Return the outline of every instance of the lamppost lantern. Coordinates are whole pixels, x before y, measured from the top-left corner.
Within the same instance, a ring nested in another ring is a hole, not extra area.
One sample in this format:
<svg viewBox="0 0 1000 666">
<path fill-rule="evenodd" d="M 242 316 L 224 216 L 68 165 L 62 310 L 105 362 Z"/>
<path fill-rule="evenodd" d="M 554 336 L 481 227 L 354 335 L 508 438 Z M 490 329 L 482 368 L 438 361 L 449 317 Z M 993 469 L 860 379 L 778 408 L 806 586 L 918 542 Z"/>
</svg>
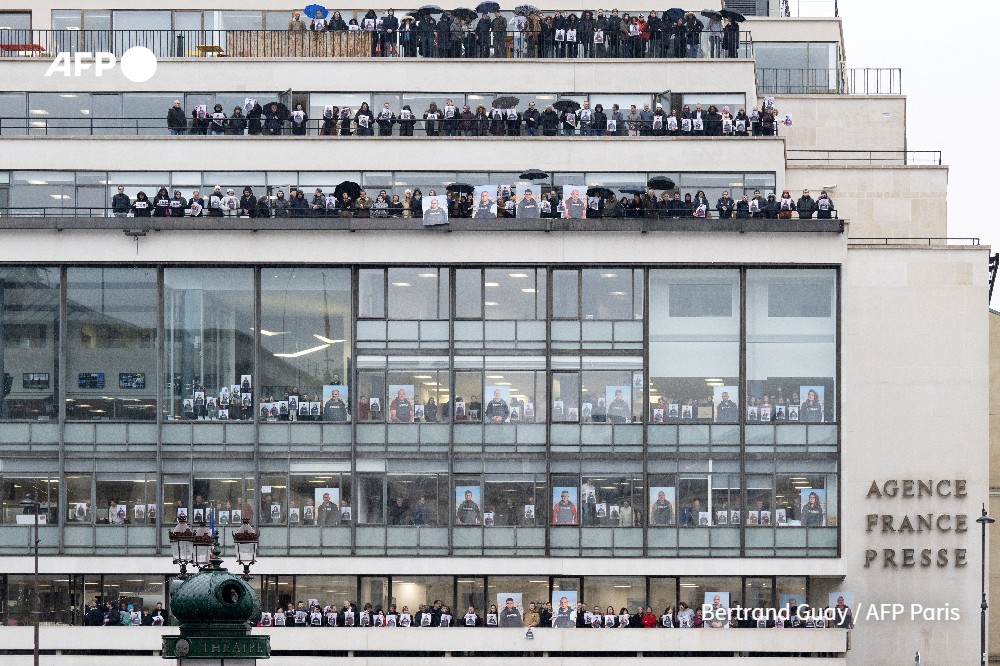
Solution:
<svg viewBox="0 0 1000 666">
<path fill-rule="evenodd" d="M 204 521 L 202 521 L 197 529 L 194 533 L 192 541 L 193 549 L 193 560 L 197 566 L 202 568 L 210 565 L 210 561 L 212 557 L 212 551 L 215 544 L 215 537 Z"/>
<path fill-rule="evenodd" d="M 244 567 L 244 578 L 249 579 L 249 567 L 256 562 L 256 556 L 259 543 L 259 534 L 250 524 L 249 518 L 244 517 L 241 527 L 237 530 L 233 532 L 233 538 L 235 545 L 237 562 Z"/>
<path fill-rule="evenodd" d="M 191 530 L 187 523 L 187 518 L 185 514 L 179 515 L 177 525 L 169 532 L 169 540 L 173 557 L 173 562 L 180 565 L 182 577 L 186 575 L 186 566 L 194 561 L 192 555 L 194 534 Z"/>
</svg>

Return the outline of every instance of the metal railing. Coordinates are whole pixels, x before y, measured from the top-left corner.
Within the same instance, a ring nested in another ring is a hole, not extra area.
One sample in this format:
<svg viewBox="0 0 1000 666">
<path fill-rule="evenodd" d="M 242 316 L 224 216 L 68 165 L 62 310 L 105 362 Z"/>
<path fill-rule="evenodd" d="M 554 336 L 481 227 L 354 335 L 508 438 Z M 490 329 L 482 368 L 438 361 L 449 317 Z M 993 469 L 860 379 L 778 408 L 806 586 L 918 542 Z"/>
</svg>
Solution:
<svg viewBox="0 0 1000 666">
<path fill-rule="evenodd" d="M 22 209 L 15 209 L 24 216 L 8 216 L 4 214 L 14 210 L 0 211 L 0 230 L 36 230 L 40 231 L 101 230 L 121 232 L 137 238 L 153 233 L 175 231 L 286 231 L 467 231 L 493 233 L 511 231 L 540 232 L 578 231 L 599 232 L 646 232 L 791 233 L 844 233 L 845 221 L 838 219 L 812 219 L 802 220 L 747 218 L 720 219 L 655 217 L 603 217 L 583 219 L 550 218 L 483 220 L 452 216 L 447 225 L 424 227 L 421 218 L 330 216 L 311 216 L 278 218 L 220 217 L 183 217 L 115 218 L 105 209 Z"/>
<path fill-rule="evenodd" d="M 367 128 L 360 127 L 352 114 L 349 118 L 310 119 L 296 127 L 290 120 L 265 126 L 261 118 L 236 117 L 224 119 L 221 125 L 214 125 L 211 118 L 199 119 L 197 128 L 188 114 L 186 127 L 178 131 L 181 135 L 206 136 L 297 136 L 340 136 L 373 137 L 439 136 L 448 138 L 467 137 L 491 138 L 504 137 L 585 137 L 598 136 L 619 138 L 629 136 L 668 137 L 730 136 L 740 138 L 778 135 L 779 124 L 775 123 L 772 134 L 764 134 L 758 122 L 747 124 L 747 134 L 712 134 L 666 130 L 652 127 L 652 121 L 638 121 L 633 129 L 627 120 L 620 121 L 615 132 L 609 132 L 606 127 L 569 130 L 559 121 L 554 128 L 550 125 L 529 127 L 519 115 L 516 132 L 507 118 L 428 120 L 418 117 L 405 122 L 397 118 L 383 129 L 376 118 Z M 28 117 L 0 117 L 0 136 L 112 136 L 163 135 L 169 132 L 165 116 L 153 118 L 111 118 L 32 116 Z M 348 124 L 346 132 L 342 126 L 345 119 Z M 275 131 L 280 124 L 280 132 Z"/>
<path fill-rule="evenodd" d="M 898 245 L 946 245 L 969 246 L 979 246 L 981 242 L 979 237 L 850 237 L 847 245 L 873 245 L 877 246 Z"/>
<path fill-rule="evenodd" d="M 839 17 L 839 9 L 838 0 L 781 0 L 780 13 L 782 17 L 813 18 L 834 18 Z"/>
<path fill-rule="evenodd" d="M 789 163 L 800 162 L 857 165 L 861 164 L 872 165 L 940 166 L 942 162 L 942 151 L 866 150 L 834 150 L 812 149 L 787 149 L 787 159 Z"/>
<path fill-rule="evenodd" d="M 796 68 L 757 68 L 757 84 L 759 94 L 842 94 L 865 95 L 901 95 L 901 68 L 850 68 L 843 71 L 834 69 Z"/>
<path fill-rule="evenodd" d="M 754 53 L 750 31 L 740 31 L 736 37 L 723 39 L 722 33 L 701 32 L 698 40 L 666 33 L 655 33 L 647 38 L 609 32 L 596 42 L 594 32 L 580 33 L 576 41 L 556 40 L 555 31 L 545 29 L 541 32 L 476 33 L 471 27 L 462 31 L 407 30 L 391 32 L 377 31 L 197 30 L 0 30 L 0 57 L 27 58 L 54 58 L 58 53 L 109 52 L 119 57 L 132 47 L 145 47 L 161 58 L 239 57 L 244 58 L 314 58 L 407 57 L 511 59 L 532 58 L 752 58 Z"/>
</svg>

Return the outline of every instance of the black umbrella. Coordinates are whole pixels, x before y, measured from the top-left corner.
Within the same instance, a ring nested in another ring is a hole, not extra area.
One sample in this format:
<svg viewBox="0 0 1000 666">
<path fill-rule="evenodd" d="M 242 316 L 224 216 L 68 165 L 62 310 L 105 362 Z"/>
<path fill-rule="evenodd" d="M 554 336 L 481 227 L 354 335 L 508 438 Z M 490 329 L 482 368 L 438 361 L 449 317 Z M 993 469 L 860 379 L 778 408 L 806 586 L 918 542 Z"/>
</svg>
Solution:
<svg viewBox="0 0 1000 666">
<path fill-rule="evenodd" d="M 474 10 L 467 8 L 462 7 L 452 10 L 451 14 L 455 17 L 459 19 L 468 21 L 475 20 L 478 16 Z"/>
<path fill-rule="evenodd" d="M 419 8 L 415 13 L 419 16 L 433 14 L 439 14 L 443 13 L 443 9 L 441 7 L 434 5 L 426 5 Z"/>
<path fill-rule="evenodd" d="M 635 185 L 618 188 L 620 192 L 628 194 L 643 194 L 646 192 L 646 188 Z"/>
<path fill-rule="evenodd" d="M 500 4 L 494 1 L 485 1 L 476 6 L 476 11 L 480 13 L 491 13 L 500 11 Z"/>
<path fill-rule="evenodd" d="M 615 193 L 611 189 L 604 187 L 592 187 L 587 190 L 587 196 L 595 196 L 599 197 L 603 199 L 607 199 L 615 197 Z"/>
<path fill-rule="evenodd" d="M 667 9 L 666 14 L 667 18 L 672 22 L 675 22 L 679 19 L 684 17 L 685 13 L 684 9 L 676 8 Z"/>
<path fill-rule="evenodd" d="M 274 102 L 269 102 L 262 106 L 263 111 L 265 115 L 270 113 L 272 104 L 277 105 L 277 115 L 280 120 L 285 121 L 290 118 L 290 113 L 286 105 L 278 101 L 272 101 Z"/>
<path fill-rule="evenodd" d="M 518 177 L 524 180 L 538 180 L 548 178 L 549 174 L 545 172 L 535 169 L 530 169 L 522 173 Z"/>
<path fill-rule="evenodd" d="M 351 181 L 343 181 L 335 187 L 334 194 L 337 199 L 341 199 L 345 191 L 351 199 L 355 199 L 360 195 L 361 187 L 358 183 Z"/>
<path fill-rule="evenodd" d="M 471 185 L 466 183 L 453 183 L 446 186 L 446 191 L 455 193 L 464 194 L 468 194 L 473 192 L 475 188 Z"/>
<path fill-rule="evenodd" d="M 571 99 L 562 99 L 553 104 L 554 109 L 561 112 L 575 111 L 581 107 L 580 103 Z"/>
<path fill-rule="evenodd" d="M 675 188 L 676 186 L 673 180 L 665 176 L 657 176 L 650 178 L 647 184 L 649 188 L 660 190 L 670 190 Z"/>
<path fill-rule="evenodd" d="M 542 12 L 538 8 L 532 5 L 520 5 L 515 8 L 515 13 L 523 13 L 523 15 L 528 16 L 532 14 L 539 14 Z"/>
<path fill-rule="evenodd" d="M 745 21 L 746 19 L 744 15 L 737 11 L 732 10 L 728 9 L 723 9 L 718 13 L 724 18 L 728 18 L 736 22 L 741 23 Z"/>
<path fill-rule="evenodd" d="M 512 96 L 503 96 L 497 97 L 494 101 L 495 108 L 507 109 L 516 107 L 520 101 L 519 98 Z"/>
<path fill-rule="evenodd" d="M 707 9 L 700 12 L 701 15 L 711 19 L 721 20 L 722 16 L 720 12 L 716 10 Z"/>
</svg>

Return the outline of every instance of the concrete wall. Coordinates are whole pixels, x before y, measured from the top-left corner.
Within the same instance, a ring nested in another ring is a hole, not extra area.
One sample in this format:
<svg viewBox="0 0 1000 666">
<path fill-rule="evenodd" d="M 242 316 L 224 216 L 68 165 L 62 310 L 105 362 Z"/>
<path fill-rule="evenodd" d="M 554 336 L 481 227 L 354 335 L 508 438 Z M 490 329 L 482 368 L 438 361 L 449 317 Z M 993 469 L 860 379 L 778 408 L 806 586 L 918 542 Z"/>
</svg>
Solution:
<svg viewBox="0 0 1000 666">
<path fill-rule="evenodd" d="M 351 92 L 444 92 L 453 91 L 509 93 L 529 92 L 642 93 L 680 92 L 743 93 L 748 101 L 756 98 L 754 63 L 750 60 L 686 60 L 680 61 L 546 60 L 541 67 L 538 62 L 418 59 L 354 59 L 338 62 L 333 70 L 329 59 L 255 59 L 215 58 L 207 59 L 160 59 L 155 76 L 141 85 L 125 79 L 118 66 L 98 76 L 67 77 L 60 74 L 44 76 L 52 61 L 26 59 L 2 60 L 4 75 L 0 80 L 0 91 L 103 92 L 138 92 L 257 91 L 264 89 Z M 248 66 L 253 67 L 254 75 L 248 77 Z"/>
<path fill-rule="evenodd" d="M 797 199 L 806 187 L 815 199 L 823 188 L 836 185 L 829 193 L 839 212 L 839 217 L 851 220 L 850 236 L 854 238 L 871 237 L 947 237 L 947 167 L 897 167 L 860 165 L 856 166 L 802 167 L 792 166 L 788 167 L 785 185 Z"/>
<path fill-rule="evenodd" d="M 775 106 L 781 118 L 785 113 L 793 115 L 792 127 L 781 126 L 780 134 L 785 137 L 788 150 L 849 151 L 906 151 L 906 98 L 902 96 L 817 95 L 784 95 L 775 97 Z M 899 155 L 893 160 L 884 154 L 877 164 L 905 164 L 905 156 Z M 806 157 L 789 152 L 789 159 Z M 756 106 L 760 108 L 763 102 L 762 97 Z M 857 155 L 859 160 L 865 155 Z"/>
<path fill-rule="evenodd" d="M 1000 516 L 1000 313 L 991 310 L 989 316 L 989 346 L 990 362 L 989 383 L 989 418 L 990 438 L 989 471 L 990 499 L 986 509 L 993 518 Z M 994 590 L 1000 589 L 1000 528 L 995 523 L 989 530 L 989 589 Z M 993 637 L 1000 636 L 1000 613 L 992 602 L 989 617 L 989 635 Z M 1000 660 L 1000 641 L 992 640 L 989 644 L 989 652 L 991 659 Z"/>
<path fill-rule="evenodd" d="M 979 640 L 979 533 L 974 520 L 987 496 L 988 402 L 989 374 L 986 362 L 989 348 L 986 265 L 988 248 L 982 247 L 897 249 L 851 249 L 843 270 L 842 297 L 842 516 L 842 552 L 849 565 L 844 587 L 866 604 L 903 603 L 909 613 L 911 603 L 939 609 L 948 604 L 961 615 L 957 620 L 866 619 L 864 612 L 857 620 L 850 662 L 868 664 L 910 663 L 919 649 L 926 664 L 976 663 Z M 890 479 L 917 480 L 965 479 L 968 485 L 966 497 L 868 498 L 870 484 Z M 892 515 L 898 527 L 904 515 L 949 514 L 954 526 L 958 515 L 967 515 L 970 527 L 964 532 L 935 530 L 912 533 L 867 531 L 866 515 Z M 918 562 L 914 567 L 884 566 L 882 549 L 894 549 L 898 560 L 904 548 L 915 548 Z M 919 557 L 922 549 L 948 549 L 949 566 L 920 566 Z M 862 565 L 866 549 L 875 549 L 880 556 L 867 569 Z M 966 549 L 967 566 L 955 567 L 955 549 Z"/>
</svg>

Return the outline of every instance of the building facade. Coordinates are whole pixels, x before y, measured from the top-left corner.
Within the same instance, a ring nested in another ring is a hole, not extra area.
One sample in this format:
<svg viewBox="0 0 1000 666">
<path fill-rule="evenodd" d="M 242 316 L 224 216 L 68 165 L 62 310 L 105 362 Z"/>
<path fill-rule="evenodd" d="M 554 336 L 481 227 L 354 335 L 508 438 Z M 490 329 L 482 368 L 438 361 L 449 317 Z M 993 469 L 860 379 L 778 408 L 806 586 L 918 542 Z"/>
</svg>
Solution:
<svg viewBox="0 0 1000 666">
<path fill-rule="evenodd" d="M 180 516 L 215 521 L 231 554 L 233 525 L 248 517 L 261 533 L 261 557 L 252 574 L 266 613 L 300 601 L 416 609 L 439 599 L 460 617 L 470 604 L 483 617 L 492 604 L 571 601 L 614 611 L 724 603 L 759 609 L 852 607 L 853 627 L 765 630 L 646 632 L 613 641 L 586 631 L 470 634 L 333 629 L 292 638 L 273 629 L 276 663 L 308 663 L 338 655 L 379 663 L 453 657 L 600 663 L 640 656 L 649 661 L 768 663 L 773 655 L 804 663 L 970 662 L 978 654 L 979 554 L 975 518 L 988 495 L 987 247 L 946 242 L 946 168 L 907 154 L 905 98 L 847 69 L 840 20 L 759 16 L 739 25 L 735 57 L 716 57 L 709 36 L 681 58 L 636 39 L 627 54 L 584 45 L 536 59 L 494 34 L 485 58 L 468 58 L 469 41 L 436 57 L 386 57 L 394 42 L 363 35 L 287 31 L 289 8 L 181 3 L 152 13 L 85 2 L 0 12 L 0 228 L 0 371 L 5 378 L 0 436 L 0 617 L 7 626 L 45 622 L 40 647 L 85 664 L 97 629 L 79 626 L 94 599 L 145 607 L 164 602 L 172 566 L 167 535 Z M 529 103 L 604 106 L 775 108 L 777 132 L 711 136 L 636 125 L 635 136 L 580 131 L 561 116 L 557 135 L 528 136 L 522 119 Z M 325 195 L 363 190 L 373 198 L 466 191 L 492 199 L 554 196 L 550 215 L 453 217 L 447 226 L 363 208 L 325 210 Z M 279 135 L 170 136 L 165 117 L 175 99 L 185 114 L 274 102 L 307 113 L 300 136 L 285 119 Z M 135 84 L 119 66 L 98 76 L 46 75 L 58 52 L 123 50 L 148 45 L 159 58 L 153 78 Z M 429 106 L 498 108 L 513 95 L 519 132 L 437 133 Z M 362 105 L 414 113 L 416 136 L 349 136 L 323 131 L 328 107 L 351 108 L 347 132 L 365 134 L 353 115 Z M 836 202 L 815 215 L 720 217 L 717 200 L 783 192 Z M 212 215 L 215 186 L 269 200 L 305 193 L 303 216 Z M 707 219 L 609 203 L 659 181 L 653 192 L 706 194 Z M 114 216 L 118 187 L 128 196 L 178 190 L 188 214 Z M 160 630 L 121 627 L 98 653 L 154 663 Z M 30 629 L 5 626 L 12 664 L 30 660 Z M 32 575 L 36 512 L 41 575 Z M 190 215 L 196 189 L 208 215 Z M 587 219 L 570 216 L 578 190 Z"/>
</svg>

